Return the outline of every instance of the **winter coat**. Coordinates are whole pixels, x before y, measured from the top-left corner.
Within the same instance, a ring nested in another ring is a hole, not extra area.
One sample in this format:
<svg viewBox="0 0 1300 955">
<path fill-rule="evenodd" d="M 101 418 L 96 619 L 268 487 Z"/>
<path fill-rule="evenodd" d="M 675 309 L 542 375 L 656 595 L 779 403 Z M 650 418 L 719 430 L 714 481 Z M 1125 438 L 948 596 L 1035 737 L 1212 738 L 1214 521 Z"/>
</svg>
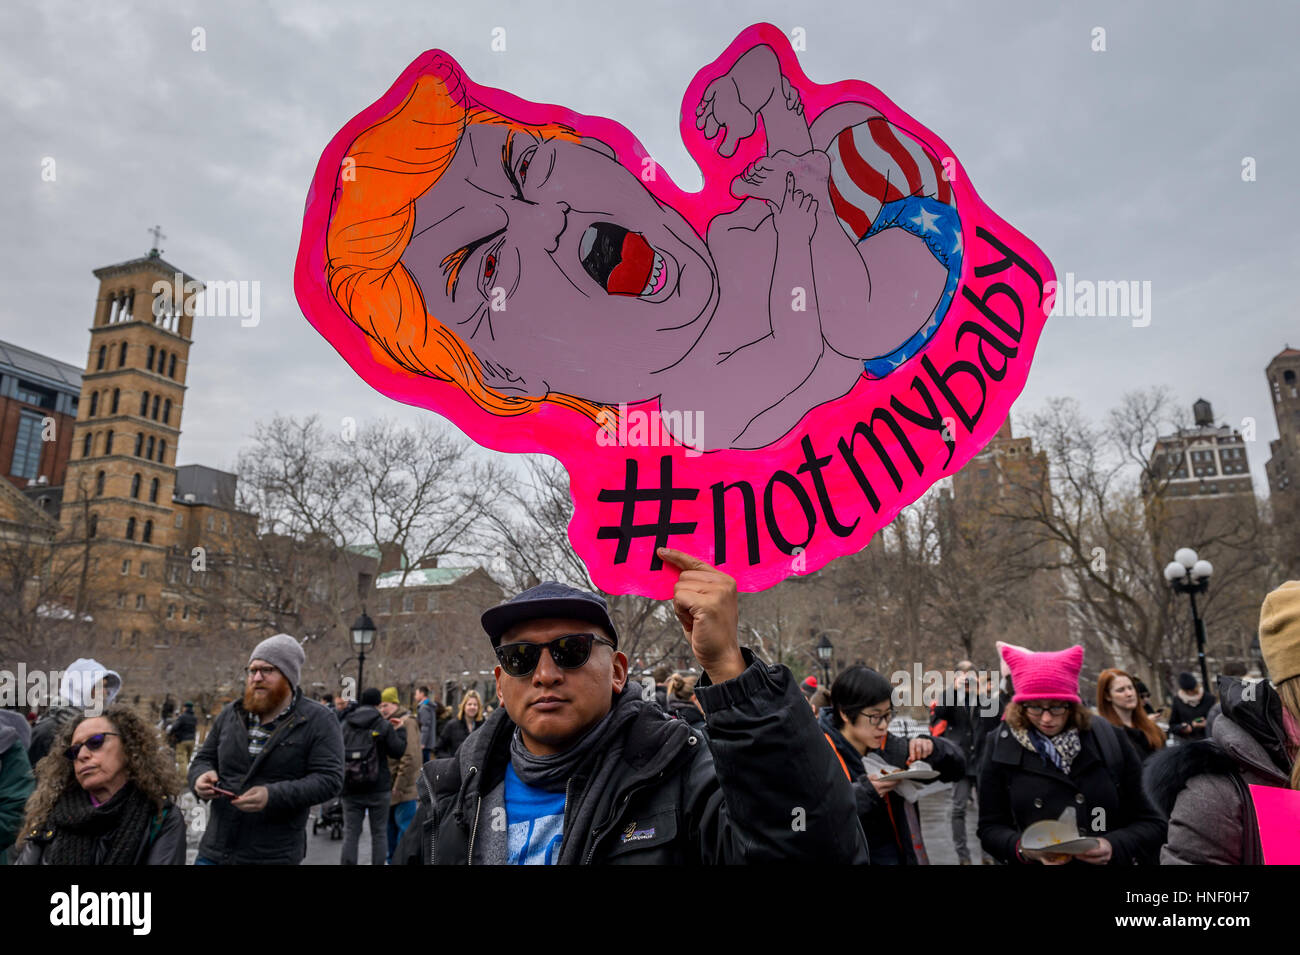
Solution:
<svg viewBox="0 0 1300 955">
<path fill-rule="evenodd" d="M 45 712 L 31 729 L 31 743 L 28 749 L 28 757 L 33 768 L 48 753 L 60 730 L 68 723 L 82 715 L 82 710 L 68 706 L 57 706 Z"/>
<path fill-rule="evenodd" d="M 1248 684 L 1234 678 L 1219 677 L 1218 685 L 1224 710 L 1214 724 L 1211 739 L 1165 749 L 1147 762 L 1143 780 L 1156 807 L 1169 815 L 1168 838 L 1160 853 L 1161 864 L 1233 865 L 1262 863 L 1258 826 L 1248 791 L 1242 784 L 1289 788 L 1289 768 L 1280 699 L 1267 681 Z M 1249 685 L 1251 699 L 1244 699 Z"/>
<path fill-rule="evenodd" d="M 1120 729 L 1138 754 L 1141 761 L 1145 762 L 1148 758 L 1158 751 L 1151 743 L 1144 732 L 1135 726 L 1115 727 Z"/>
<path fill-rule="evenodd" d="M 463 719 L 449 719 L 443 726 L 438 738 L 435 753 L 435 758 L 444 758 L 454 756 L 470 734 Z M 483 727 L 485 719 L 481 715 L 474 723 L 474 731 Z"/>
<path fill-rule="evenodd" d="M 1171 713 L 1169 723 L 1169 736 L 1180 742 L 1187 742 L 1206 739 L 1208 733 L 1209 713 L 1216 703 L 1215 697 L 1205 691 L 1196 705 L 1191 705 L 1176 694 L 1171 703 Z M 1198 718 L 1206 718 L 1208 725 L 1200 727 L 1190 726 Z M 1191 728 L 1191 735 L 1185 735 L 1178 730 L 1185 725 Z"/>
<path fill-rule="evenodd" d="M 7 861 L 10 847 L 14 845 L 23 820 L 26 802 L 34 788 L 35 781 L 19 727 L 5 720 L 0 720 L 0 865 Z"/>
<path fill-rule="evenodd" d="M 340 729 L 344 737 L 351 735 L 349 729 L 370 731 L 379 755 L 377 780 L 371 785 L 362 788 L 350 784 L 344 791 L 344 796 L 350 796 L 392 791 L 393 787 L 393 769 L 398 758 L 403 758 L 407 750 L 407 735 L 391 725 L 373 705 L 360 704 L 347 713 L 342 721 Z"/>
<path fill-rule="evenodd" d="M 594 799 L 596 826 L 588 831 L 564 830 L 560 851 L 592 864 L 654 864 L 771 862 L 866 863 L 867 855 L 849 784 L 787 667 L 767 665 L 742 649 L 748 668 L 735 678 L 714 686 L 703 675 L 695 691 L 708 720 L 708 736 L 695 732 L 686 721 L 668 718 L 657 706 L 645 706 L 605 745 L 616 761 L 603 791 L 581 793 L 583 801 Z M 463 864 L 483 861 L 475 852 L 475 834 L 490 821 L 479 818 L 484 800 L 504 779 L 514 725 L 503 706 L 490 715 L 482 730 L 471 735 L 455 757 L 426 763 L 420 779 L 420 808 L 393 861 L 409 864 Z M 617 707 L 641 698 L 635 684 L 614 701 Z"/>
<path fill-rule="evenodd" d="M 327 710 L 304 699 L 298 689 L 290 712 L 280 717 L 274 732 L 255 759 L 248 754 L 247 715 L 239 699 L 223 708 L 190 765 L 188 779 L 191 790 L 199 776 L 212 769 L 219 774 L 219 787 L 239 794 L 258 784 L 268 788 L 267 808 L 257 812 L 244 812 L 232 806 L 228 797 L 215 797 L 210 803 L 210 817 L 198 854 L 219 864 L 300 864 L 306 852 L 306 824 L 311 806 L 328 801 L 341 792 L 343 776 L 343 741 L 338 721 Z"/>
<path fill-rule="evenodd" d="M 172 725 L 168 733 L 168 740 L 174 744 L 185 741 L 191 741 L 195 739 L 197 722 L 195 715 L 190 712 L 183 712 Z"/>
<path fill-rule="evenodd" d="M 674 698 L 669 700 L 668 714 L 677 719 L 685 721 L 694 728 L 707 732 L 707 721 L 703 713 L 694 702 L 678 700 Z"/>
<path fill-rule="evenodd" d="M 1019 862 L 1015 848 L 1023 831 L 1034 822 L 1058 819 L 1066 808 L 1074 808 L 1081 836 L 1104 836 L 1112 846 L 1111 864 L 1154 864 L 1165 837 L 1165 823 L 1142 789 L 1142 763 L 1128 740 L 1103 719 L 1094 716 L 1088 730 L 1080 730 L 1081 748 L 1067 775 L 1033 751 L 1025 749 L 1005 724 L 988 741 L 978 783 L 979 820 L 978 834 L 985 851 L 998 860 L 1009 863 Z M 1110 732 L 1119 752 L 1118 766 L 1108 767 L 1096 735 Z"/>
<path fill-rule="evenodd" d="M 980 742 L 980 704 L 972 700 L 968 705 L 934 706 L 930 716 L 931 736 L 939 736 L 957 748 L 965 761 L 965 776 L 975 777 L 978 772 L 977 747 Z M 935 731 L 943 724 L 941 732 Z"/>
<path fill-rule="evenodd" d="M 186 861 L 187 829 L 184 813 L 169 799 L 164 802 L 164 813 L 161 823 L 155 823 L 146 829 L 135 858 L 135 865 L 184 865 Z M 26 840 L 17 861 L 18 865 L 43 865 L 46 849 L 59 837 L 56 830 L 43 830 L 35 833 Z M 95 852 L 95 864 L 101 864 L 111 851 L 113 833 L 109 832 L 99 840 Z"/>
<path fill-rule="evenodd" d="M 908 820 L 907 801 L 893 790 L 881 797 L 869 779 L 863 764 L 864 758 L 834 726 L 831 708 L 826 707 L 819 714 L 819 726 L 831 742 L 851 779 L 859 822 L 867 840 L 872 865 L 919 865 L 915 845 L 921 837 L 920 831 L 913 833 Z M 961 750 L 944 737 L 921 736 L 932 741 L 935 750 L 924 760 L 939 772 L 939 782 L 953 782 L 966 776 L 965 761 Z M 909 739 L 890 733 L 880 750 L 874 751 L 893 766 L 904 768 L 909 757 Z"/>
<path fill-rule="evenodd" d="M 430 701 L 426 699 L 417 706 L 417 716 L 419 727 L 419 741 L 421 750 L 434 750 L 437 742 L 437 707 Z"/>
<path fill-rule="evenodd" d="M 407 710 L 403 709 L 394 713 L 392 717 L 402 720 L 402 728 L 396 731 L 398 736 L 404 738 L 404 750 L 400 756 L 389 758 L 389 769 L 392 777 L 391 806 L 417 799 L 416 781 L 423 763 L 417 719 Z"/>
</svg>

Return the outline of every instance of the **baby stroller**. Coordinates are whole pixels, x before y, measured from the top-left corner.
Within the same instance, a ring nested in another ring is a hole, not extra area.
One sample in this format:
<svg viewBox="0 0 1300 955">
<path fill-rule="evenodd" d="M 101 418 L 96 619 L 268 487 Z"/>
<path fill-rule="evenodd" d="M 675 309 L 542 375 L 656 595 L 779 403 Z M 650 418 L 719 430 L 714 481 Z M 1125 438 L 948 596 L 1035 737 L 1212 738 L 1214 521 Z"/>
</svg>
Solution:
<svg viewBox="0 0 1300 955">
<path fill-rule="evenodd" d="M 343 811 L 340 797 L 336 797 L 320 805 L 318 814 L 313 821 L 313 834 L 318 834 L 321 828 L 328 828 L 330 840 L 341 840 L 343 835 Z"/>
</svg>

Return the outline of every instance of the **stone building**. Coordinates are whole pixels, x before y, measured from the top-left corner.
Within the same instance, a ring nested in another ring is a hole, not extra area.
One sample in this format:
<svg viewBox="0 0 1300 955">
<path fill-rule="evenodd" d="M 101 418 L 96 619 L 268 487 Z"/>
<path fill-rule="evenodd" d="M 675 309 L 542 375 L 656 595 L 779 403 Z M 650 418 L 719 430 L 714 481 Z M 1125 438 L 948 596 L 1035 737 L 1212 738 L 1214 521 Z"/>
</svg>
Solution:
<svg viewBox="0 0 1300 955">
<path fill-rule="evenodd" d="M 1293 579 L 1300 575 L 1300 350 L 1287 346 L 1267 365 L 1266 374 L 1279 437 L 1270 442 L 1270 457 L 1265 465 L 1269 489 L 1281 575 Z"/>
</svg>

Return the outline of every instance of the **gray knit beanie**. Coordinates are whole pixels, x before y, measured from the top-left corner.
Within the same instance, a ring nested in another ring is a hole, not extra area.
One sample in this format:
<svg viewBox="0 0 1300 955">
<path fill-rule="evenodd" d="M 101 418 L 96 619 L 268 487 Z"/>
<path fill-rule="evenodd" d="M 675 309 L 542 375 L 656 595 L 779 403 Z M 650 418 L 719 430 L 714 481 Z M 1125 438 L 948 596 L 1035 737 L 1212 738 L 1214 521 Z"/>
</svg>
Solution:
<svg viewBox="0 0 1300 955">
<path fill-rule="evenodd" d="M 295 689 L 299 686 L 301 668 L 305 660 L 305 653 L 297 639 L 287 634 L 278 634 L 264 640 L 256 646 L 250 655 L 249 664 L 257 658 L 276 666 Z"/>
</svg>

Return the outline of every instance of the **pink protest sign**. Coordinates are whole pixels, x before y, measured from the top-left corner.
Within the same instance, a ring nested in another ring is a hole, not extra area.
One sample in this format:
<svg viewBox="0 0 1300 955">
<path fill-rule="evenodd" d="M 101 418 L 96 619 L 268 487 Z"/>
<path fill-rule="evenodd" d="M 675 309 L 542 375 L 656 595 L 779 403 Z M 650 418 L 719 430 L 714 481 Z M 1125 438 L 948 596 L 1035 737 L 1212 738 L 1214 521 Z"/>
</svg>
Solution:
<svg viewBox="0 0 1300 955">
<path fill-rule="evenodd" d="M 1265 865 L 1300 865 L 1300 792 L 1278 787 L 1250 785 L 1249 789 L 1257 818 Z"/>
<path fill-rule="evenodd" d="M 688 85 L 681 110 L 681 138 L 704 174 L 701 192 L 680 190 L 631 133 L 618 123 L 476 85 L 442 50 L 421 55 L 382 97 L 344 126 L 324 150 L 308 195 L 295 276 L 296 295 L 307 318 L 367 382 L 397 400 L 438 412 L 483 446 L 501 451 L 548 453 L 567 466 L 575 505 L 569 537 L 600 588 L 666 598 L 674 581 L 654 553 L 660 544 L 691 552 L 735 576 L 742 590 L 756 591 L 865 547 L 875 532 L 940 478 L 957 470 L 993 436 L 1021 390 L 1051 301 L 1054 273 L 1044 254 L 981 202 L 951 149 L 872 86 L 856 79 L 822 86 L 808 81 L 783 33 L 765 23 L 748 28 Z"/>
</svg>

